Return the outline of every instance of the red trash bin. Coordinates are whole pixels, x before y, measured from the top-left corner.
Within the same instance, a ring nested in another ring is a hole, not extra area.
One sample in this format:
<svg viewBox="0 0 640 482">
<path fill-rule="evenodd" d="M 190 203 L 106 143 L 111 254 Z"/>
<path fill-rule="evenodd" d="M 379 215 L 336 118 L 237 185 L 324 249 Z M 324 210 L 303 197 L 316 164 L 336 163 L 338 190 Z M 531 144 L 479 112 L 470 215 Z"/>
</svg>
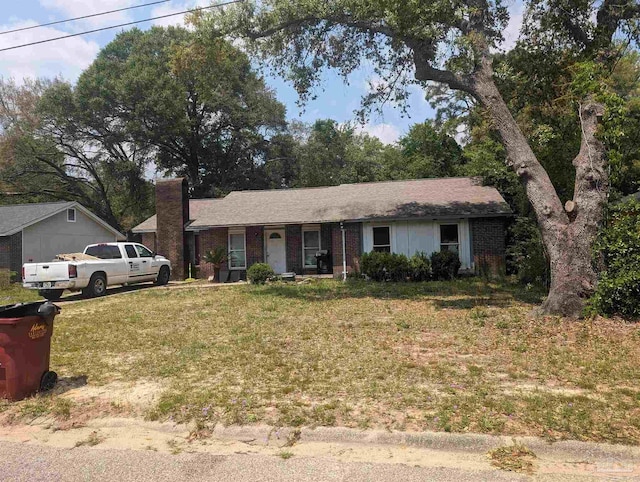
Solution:
<svg viewBox="0 0 640 482">
<path fill-rule="evenodd" d="M 53 322 L 56 315 L 60 312 L 60 308 L 48 302 L 38 302 L 34 303 L 14 305 L 0 307 L 0 398 L 7 398 L 11 400 L 20 400 L 37 392 L 52 389 L 57 380 L 56 372 L 49 371 L 51 338 L 53 330 Z"/>
</svg>

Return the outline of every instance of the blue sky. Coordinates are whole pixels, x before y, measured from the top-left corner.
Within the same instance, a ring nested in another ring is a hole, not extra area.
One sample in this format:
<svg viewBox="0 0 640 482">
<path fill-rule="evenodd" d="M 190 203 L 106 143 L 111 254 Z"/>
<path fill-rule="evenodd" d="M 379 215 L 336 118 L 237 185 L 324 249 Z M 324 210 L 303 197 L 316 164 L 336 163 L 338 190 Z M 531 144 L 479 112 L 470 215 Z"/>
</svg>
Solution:
<svg viewBox="0 0 640 482">
<path fill-rule="evenodd" d="M 61 76 L 70 81 L 75 81 L 80 73 L 91 63 L 102 46 L 112 40 L 122 28 L 0 53 L 0 76 L 14 78 L 18 81 L 26 77 L 46 77 Z M 354 120 L 354 110 L 358 107 L 360 99 L 367 91 L 371 82 L 377 82 L 372 73 L 362 69 L 354 74 L 347 85 L 333 73 L 327 73 L 317 99 L 309 102 L 302 111 L 296 104 L 297 95 L 290 85 L 281 79 L 266 74 L 267 83 L 276 91 L 277 98 L 287 106 L 288 118 L 311 122 L 317 119 L 331 118 L 343 123 Z M 152 0 L 30 0 L 10 1 L 5 0 L 0 21 L 0 31 L 54 21 L 98 12 L 147 3 Z M 6 47 L 101 27 L 175 12 L 198 6 L 210 5 L 210 0 L 174 0 L 168 3 L 100 17 L 0 36 L 0 47 Z M 392 105 L 385 106 L 382 114 L 373 113 L 367 124 L 359 128 L 388 143 L 393 142 L 407 130 L 411 124 L 432 118 L 434 114 L 420 90 L 414 89 L 409 102 L 409 116 L 403 116 L 400 109 Z M 512 9 L 512 21 L 506 33 L 508 45 L 513 43 L 521 20 L 521 3 L 513 0 Z M 162 25 L 181 24 L 183 20 L 181 15 L 155 22 Z M 142 29 L 150 28 L 152 22 L 137 25 Z"/>
</svg>

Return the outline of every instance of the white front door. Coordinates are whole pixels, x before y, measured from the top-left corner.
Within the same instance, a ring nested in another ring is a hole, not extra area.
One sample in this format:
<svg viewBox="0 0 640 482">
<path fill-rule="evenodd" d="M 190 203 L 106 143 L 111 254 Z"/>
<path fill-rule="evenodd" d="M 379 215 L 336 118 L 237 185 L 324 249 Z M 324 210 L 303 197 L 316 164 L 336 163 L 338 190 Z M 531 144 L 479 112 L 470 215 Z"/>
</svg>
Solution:
<svg viewBox="0 0 640 482">
<path fill-rule="evenodd" d="M 266 244 L 266 262 L 272 267 L 276 274 L 280 274 L 286 272 L 286 254 L 285 231 L 284 229 L 277 229 L 273 230 L 265 230 Z"/>
</svg>

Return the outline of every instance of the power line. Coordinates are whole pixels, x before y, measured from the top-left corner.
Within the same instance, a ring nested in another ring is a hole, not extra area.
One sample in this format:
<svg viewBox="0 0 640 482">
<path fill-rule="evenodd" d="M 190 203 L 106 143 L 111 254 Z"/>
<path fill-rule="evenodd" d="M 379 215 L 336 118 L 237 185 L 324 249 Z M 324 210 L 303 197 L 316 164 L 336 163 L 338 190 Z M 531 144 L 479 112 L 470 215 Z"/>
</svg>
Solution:
<svg viewBox="0 0 640 482">
<path fill-rule="evenodd" d="M 6 31 L 0 32 L 0 36 L 1 35 L 12 33 L 48 26 L 69 22 L 84 19 L 130 10 L 144 7 L 163 3 L 167 3 L 173 0 L 158 0 L 153 2 L 127 7 L 87 15 L 68 19 L 64 20 L 55 21 L 47 23 L 26 27 L 19 28 Z"/>
<path fill-rule="evenodd" d="M 183 11 L 145 19 L 100 28 L 77 33 L 28 43 L 4 48 L 0 49 L 0 52 L 46 43 L 78 36 L 94 33 L 116 28 L 133 25 L 137 24 L 184 14 L 214 8 L 221 7 L 245 1 L 243 0 L 233 0 L 205 7 L 201 7 Z"/>
</svg>

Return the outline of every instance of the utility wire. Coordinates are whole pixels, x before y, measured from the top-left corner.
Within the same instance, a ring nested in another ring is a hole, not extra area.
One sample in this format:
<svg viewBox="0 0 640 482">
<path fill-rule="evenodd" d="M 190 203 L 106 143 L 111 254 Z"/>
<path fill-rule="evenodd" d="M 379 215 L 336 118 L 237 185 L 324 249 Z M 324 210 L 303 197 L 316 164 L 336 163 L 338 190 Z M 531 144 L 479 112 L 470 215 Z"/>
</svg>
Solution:
<svg viewBox="0 0 640 482">
<path fill-rule="evenodd" d="M 163 3 L 167 3 L 173 0 L 158 0 L 153 2 L 107 11 L 87 15 L 78 17 L 41 24 L 4 31 L 0 32 L 1 35 L 43 27 L 79 20 L 120 12 L 144 7 Z"/>
<path fill-rule="evenodd" d="M 46 43 L 78 36 L 99 32 L 112 29 L 151 21 L 203 10 L 220 7 L 242 2 L 245 0 L 233 0 L 205 7 L 201 7 L 183 11 L 145 19 L 100 28 L 77 33 L 28 43 L 4 48 L 0 49 L 0 52 Z"/>
</svg>

